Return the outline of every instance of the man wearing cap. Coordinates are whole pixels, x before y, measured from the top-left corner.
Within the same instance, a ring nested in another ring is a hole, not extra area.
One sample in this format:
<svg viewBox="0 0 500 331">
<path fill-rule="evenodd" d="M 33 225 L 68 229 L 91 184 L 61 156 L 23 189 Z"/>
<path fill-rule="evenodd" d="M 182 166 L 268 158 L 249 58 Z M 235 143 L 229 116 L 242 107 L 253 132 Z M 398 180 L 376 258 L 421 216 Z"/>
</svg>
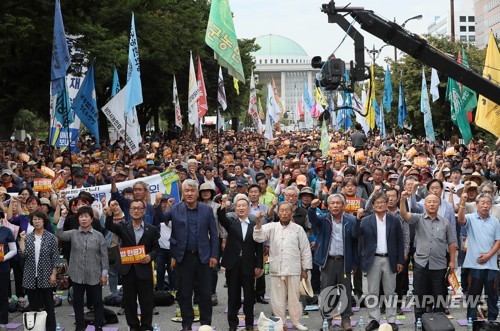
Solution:
<svg viewBox="0 0 500 331">
<path fill-rule="evenodd" d="M 86 187 L 90 187 L 90 185 L 86 182 L 85 181 L 85 176 L 84 172 L 80 169 L 81 170 L 74 171 L 72 181 L 70 181 L 72 187 L 78 189 Z"/>
<path fill-rule="evenodd" d="M 12 182 L 13 173 L 11 170 L 7 169 L 3 169 L 1 176 L 2 186 L 2 187 L 6 189 L 6 192 L 11 193 L 15 193 L 19 192 L 19 187 Z"/>
<path fill-rule="evenodd" d="M 255 297 L 254 282 L 254 277 L 260 277 L 263 266 L 263 244 L 256 242 L 253 238 L 254 229 L 256 222 L 256 217 L 250 214 L 250 201 L 248 197 L 242 194 L 238 194 L 234 199 L 235 213 L 227 213 L 232 203 L 224 198 L 222 206 L 218 211 L 219 222 L 227 230 L 227 243 L 222 257 L 221 264 L 226 270 L 226 278 L 228 289 L 228 322 L 230 331 L 236 331 L 239 321 L 237 314 L 241 306 L 241 288 L 243 288 L 244 301 L 243 305 L 243 309 L 245 316 L 245 330 L 253 330 Z M 264 214 L 260 211 L 257 217 L 263 218 Z"/>
<path fill-rule="evenodd" d="M 237 193 L 242 194 L 247 194 L 248 188 L 248 180 L 244 178 L 240 178 L 236 180 L 237 189 Z"/>
<path fill-rule="evenodd" d="M 284 322 L 286 319 L 286 312 L 287 306 L 292 325 L 298 330 L 309 330 L 299 322 L 302 315 L 302 306 L 299 300 L 300 292 L 300 288 L 299 284 L 302 279 L 307 279 L 307 271 L 312 268 L 312 259 L 311 252 L 307 236 L 303 229 L 292 221 L 293 206 L 289 201 L 283 201 L 278 208 L 278 222 L 273 222 L 262 225 L 262 218 L 258 218 L 253 234 L 254 240 L 261 243 L 269 240 L 270 244 L 270 253 L 269 258 L 270 264 L 271 286 L 271 304 L 274 315 L 280 317 Z"/>
<path fill-rule="evenodd" d="M 321 268 L 321 290 L 329 286 L 342 285 L 345 287 L 348 301 L 344 311 L 341 314 L 341 325 L 344 330 L 351 330 L 350 314 L 352 314 L 351 301 L 351 274 L 357 267 L 358 248 L 357 241 L 351 234 L 355 225 L 355 218 L 344 212 L 346 204 L 345 197 L 340 194 L 332 194 L 327 198 L 328 206 L 328 214 L 325 216 L 319 208 L 322 202 L 318 199 L 313 200 L 308 211 L 309 219 L 313 227 L 317 229 L 317 235 L 313 260 L 314 264 Z M 331 320 L 334 316 L 329 316 L 329 330 L 332 330 Z"/>
</svg>

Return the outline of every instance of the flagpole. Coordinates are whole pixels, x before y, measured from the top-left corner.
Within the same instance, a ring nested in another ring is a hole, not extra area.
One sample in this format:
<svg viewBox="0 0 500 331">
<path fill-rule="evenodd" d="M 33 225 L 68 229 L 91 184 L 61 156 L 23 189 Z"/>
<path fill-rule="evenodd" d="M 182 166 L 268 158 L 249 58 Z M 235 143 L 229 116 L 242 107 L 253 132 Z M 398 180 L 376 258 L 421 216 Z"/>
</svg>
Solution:
<svg viewBox="0 0 500 331">
<path fill-rule="evenodd" d="M 215 171 L 217 172 L 217 175 L 220 175 L 218 174 L 219 158 L 219 111 L 220 107 L 218 105 L 217 109 L 216 124 L 216 162 L 217 162 Z"/>
<path fill-rule="evenodd" d="M 69 118 L 69 109 L 67 109 L 65 113 L 65 117 L 64 120 L 67 130 L 67 136 L 69 155 L 70 169 L 70 173 L 72 180 L 71 179 L 72 184 L 72 188 L 74 188 L 73 168 L 73 164 L 71 152 L 71 141 L 70 137 Z"/>
</svg>

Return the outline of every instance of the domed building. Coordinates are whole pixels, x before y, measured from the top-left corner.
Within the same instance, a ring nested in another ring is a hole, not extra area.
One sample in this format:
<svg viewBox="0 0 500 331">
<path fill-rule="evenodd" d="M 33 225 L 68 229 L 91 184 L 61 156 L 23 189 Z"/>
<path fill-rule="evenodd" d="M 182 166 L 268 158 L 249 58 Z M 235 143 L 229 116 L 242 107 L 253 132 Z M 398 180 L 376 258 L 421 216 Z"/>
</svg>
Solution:
<svg viewBox="0 0 500 331">
<path fill-rule="evenodd" d="M 274 78 L 275 84 L 281 99 L 286 109 L 293 118 L 294 111 L 297 103 L 304 93 L 304 82 L 307 82 L 307 86 L 309 90 L 309 94 L 313 97 L 313 91 L 315 75 L 320 71 L 311 67 L 311 58 L 301 46 L 293 40 L 283 36 L 272 34 L 256 37 L 256 42 L 261 48 L 252 54 L 256 60 L 256 68 L 254 73 L 261 84 L 266 84 Z"/>
</svg>

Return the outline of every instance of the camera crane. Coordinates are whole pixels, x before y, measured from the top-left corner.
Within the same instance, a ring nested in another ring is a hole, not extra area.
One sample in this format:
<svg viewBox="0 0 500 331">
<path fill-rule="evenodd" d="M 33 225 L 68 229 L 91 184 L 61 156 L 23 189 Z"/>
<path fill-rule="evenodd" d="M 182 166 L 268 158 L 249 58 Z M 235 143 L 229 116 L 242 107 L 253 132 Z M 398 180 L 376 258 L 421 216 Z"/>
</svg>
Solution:
<svg viewBox="0 0 500 331">
<path fill-rule="evenodd" d="M 331 0 L 328 4 L 322 4 L 322 11 L 328 15 L 328 22 L 337 24 L 355 41 L 355 64 L 351 63 L 351 82 L 362 81 L 369 78 L 365 65 L 364 56 L 364 38 L 347 20 L 342 13 L 346 13 L 352 16 L 360 25 L 362 29 L 379 38 L 386 43 L 399 49 L 425 64 L 430 66 L 472 89 L 496 103 L 500 105 L 500 86 L 465 67 L 441 51 L 431 45 L 422 37 L 408 31 L 396 23 L 383 19 L 370 10 L 366 10 L 362 7 L 335 7 L 335 1 Z M 331 58 L 325 62 L 321 62 L 321 57 L 317 56 L 312 59 L 312 67 L 321 68 L 320 83 L 328 90 L 334 90 L 341 85 L 345 68 L 345 64 L 341 59 Z"/>
</svg>

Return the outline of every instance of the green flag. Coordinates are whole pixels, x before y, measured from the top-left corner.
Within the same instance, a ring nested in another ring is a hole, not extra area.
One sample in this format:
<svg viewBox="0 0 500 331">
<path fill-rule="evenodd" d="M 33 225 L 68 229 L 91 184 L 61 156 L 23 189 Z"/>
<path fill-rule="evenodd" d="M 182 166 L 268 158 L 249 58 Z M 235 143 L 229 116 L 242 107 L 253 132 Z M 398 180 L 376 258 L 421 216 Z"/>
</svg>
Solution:
<svg viewBox="0 0 500 331">
<path fill-rule="evenodd" d="M 477 107 L 477 96 L 476 92 L 466 86 L 462 84 L 459 84 L 459 85 L 461 89 L 462 97 L 464 108 L 467 111 L 471 111 L 472 109 Z M 461 55 L 461 62 L 464 67 L 469 68 L 469 65 L 467 57 L 465 52 L 464 51 L 463 47 L 462 46 Z M 459 63 L 460 61 L 460 55 L 459 57 Z"/>
<path fill-rule="evenodd" d="M 327 128 L 325 120 L 323 120 L 322 125 L 321 137 L 320 144 L 320 149 L 322 152 L 322 156 L 324 157 L 328 155 L 330 146 L 330 137 L 329 137 Z"/>
<path fill-rule="evenodd" d="M 446 99 L 450 102 L 451 112 L 451 118 L 453 122 L 459 129 L 464 140 L 465 145 L 469 144 L 472 138 L 472 134 L 471 132 L 470 125 L 467 118 L 467 112 L 464 106 L 466 101 L 467 95 L 465 97 L 462 93 L 458 84 L 454 79 L 448 78 L 448 81 L 446 95 Z"/>
<path fill-rule="evenodd" d="M 213 49 L 215 53 L 215 57 L 220 65 L 228 69 L 229 74 L 244 83 L 245 81 L 238 42 L 235 31 L 231 12 L 228 0 L 212 0 L 210 14 L 206 32 L 205 41 L 208 46 Z"/>
</svg>

